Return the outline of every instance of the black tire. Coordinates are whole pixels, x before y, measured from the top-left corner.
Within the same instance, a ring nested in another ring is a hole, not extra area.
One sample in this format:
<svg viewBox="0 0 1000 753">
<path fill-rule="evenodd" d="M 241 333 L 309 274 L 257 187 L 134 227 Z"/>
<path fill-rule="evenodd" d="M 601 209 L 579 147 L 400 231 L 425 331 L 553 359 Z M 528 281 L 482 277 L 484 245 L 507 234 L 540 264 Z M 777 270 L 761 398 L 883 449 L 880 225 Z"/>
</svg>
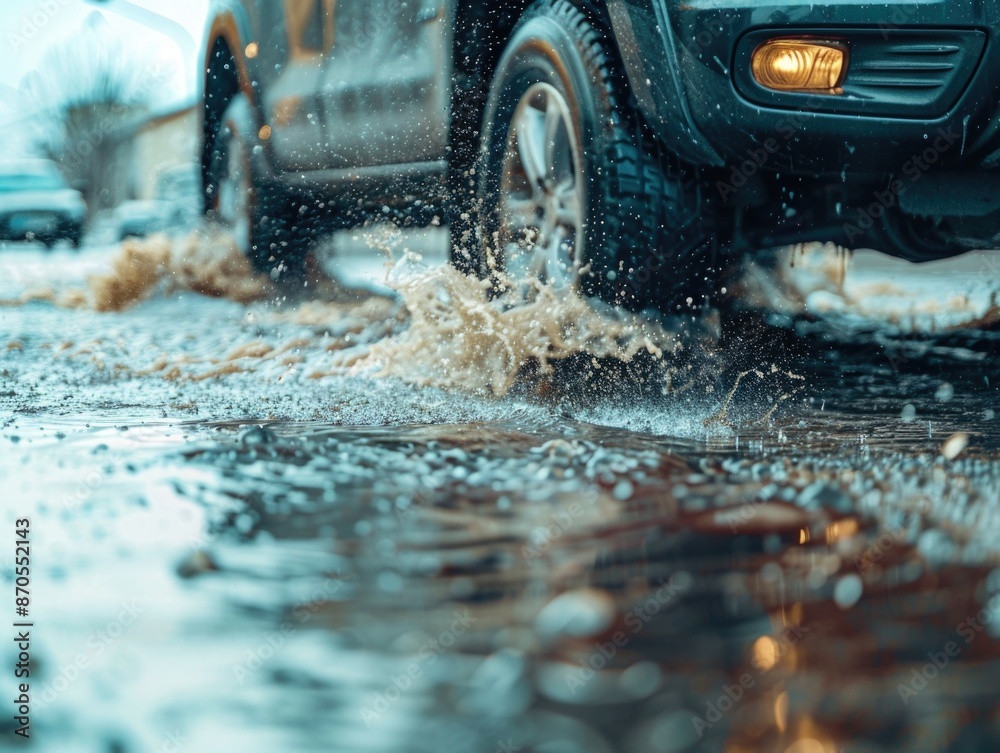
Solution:
<svg viewBox="0 0 1000 753">
<path fill-rule="evenodd" d="M 307 274 L 307 261 L 313 233 L 299 209 L 303 204 L 281 186 L 263 179 L 250 156 L 250 140 L 241 133 L 236 113 L 245 106 L 238 96 L 229 106 L 222 120 L 212 151 L 206 205 L 218 221 L 233 233 L 238 249 L 247 256 L 257 271 L 269 275 L 273 282 L 294 282 L 302 279 Z M 246 231 L 241 233 L 223 206 L 226 181 L 234 181 L 233 165 L 241 165 L 247 179 L 242 190 L 245 194 L 245 207 L 237 211 L 238 216 L 245 213 Z"/>
<path fill-rule="evenodd" d="M 630 96 L 622 69 L 602 19 L 565 0 L 543 0 L 531 7 L 520 21 L 496 67 L 485 110 L 476 172 L 477 188 L 475 204 L 465 212 L 476 219 L 476 238 L 465 261 L 481 274 L 489 274 L 491 257 L 503 264 L 494 242 L 501 223 L 499 202 L 502 165 L 511 122 L 518 104 L 530 87 L 546 83 L 559 91 L 569 106 L 583 155 L 585 194 L 582 259 L 591 271 L 579 280 L 580 293 L 634 310 L 655 307 L 665 311 L 700 305 L 708 289 L 706 276 L 716 249 L 707 208 L 700 206 L 700 192 L 692 174 L 650 136 Z"/>
</svg>

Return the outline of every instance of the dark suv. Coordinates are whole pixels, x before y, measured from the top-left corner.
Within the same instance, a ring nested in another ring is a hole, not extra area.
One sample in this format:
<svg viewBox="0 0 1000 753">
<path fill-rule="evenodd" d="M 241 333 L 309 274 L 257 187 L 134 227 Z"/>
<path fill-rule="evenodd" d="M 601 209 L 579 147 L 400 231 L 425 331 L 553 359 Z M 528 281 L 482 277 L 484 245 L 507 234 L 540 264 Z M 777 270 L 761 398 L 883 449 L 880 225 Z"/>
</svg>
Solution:
<svg viewBox="0 0 1000 753">
<path fill-rule="evenodd" d="M 781 6 L 735 0 L 341 0 L 228 1 L 213 8 L 205 53 L 203 174 L 207 207 L 232 227 L 242 248 L 275 278 L 300 273 L 311 236 L 386 213 L 429 223 L 439 216 L 452 226 L 453 260 L 479 274 L 527 274 L 629 307 L 695 305 L 713 288 L 713 273 L 729 254 L 811 240 L 874 248 L 913 260 L 938 258 L 1000 243 L 1000 46 L 1000 2 L 981 0 L 863 3 L 838 1 Z"/>
</svg>

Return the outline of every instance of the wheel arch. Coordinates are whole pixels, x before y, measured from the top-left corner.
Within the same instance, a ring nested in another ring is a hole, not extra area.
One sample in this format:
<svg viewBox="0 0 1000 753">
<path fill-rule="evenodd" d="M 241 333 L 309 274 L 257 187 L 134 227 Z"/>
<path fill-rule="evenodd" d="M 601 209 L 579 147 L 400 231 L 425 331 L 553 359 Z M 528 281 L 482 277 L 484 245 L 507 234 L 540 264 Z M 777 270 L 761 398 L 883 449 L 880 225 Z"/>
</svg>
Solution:
<svg viewBox="0 0 1000 753">
<path fill-rule="evenodd" d="M 674 153 L 691 164 L 721 166 L 725 161 L 697 128 L 688 106 L 687 95 L 680 73 L 679 53 L 665 0 L 606 0 L 607 15 L 616 47 L 632 92 L 643 116 L 659 139 Z"/>
<path fill-rule="evenodd" d="M 452 163 L 465 170 L 475 162 L 479 131 L 494 69 L 517 23 L 535 0 L 500 0 L 494 3 L 454 1 L 453 20 L 453 87 L 451 129 Z"/>
<path fill-rule="evenodd" d="M 723 160 L 696 128 L 688 110 L 678 71 L 676 52 L 671 43 L 666 3 L 661 0 L 571 0 L 577 7 L 597 18 L 608 28 L 630 88 L 640 111 L 654 132 L 675 153 L 693 164 L 720 165 Z M 516 24 L 535 0 L 500 0 L 488 5 L 483 2 L 463 2 L 456 0 L 454 48 L 457 98 L 453 107 L 452 141 L 460 163 L 470 164 L 466 141 L 477 132 L 492 72 Z"/>
<path fill-rule="evenodd" d="M 209 209 L 212 159 L 213 146 L 227 108 L 236 96 L 242 93 L 251 106 L 247 112 L 252 112 L 255 94 L 244 53 L 246 39 L 251 34 L 246 19 L 240 19 L 231 9 L 216 15 L 212 20 L 207 32 L 201 77 L 199 81 L 201 88 L 201 134 L 202 144 L 201 157 L 204 209 Z"/>
</svg>

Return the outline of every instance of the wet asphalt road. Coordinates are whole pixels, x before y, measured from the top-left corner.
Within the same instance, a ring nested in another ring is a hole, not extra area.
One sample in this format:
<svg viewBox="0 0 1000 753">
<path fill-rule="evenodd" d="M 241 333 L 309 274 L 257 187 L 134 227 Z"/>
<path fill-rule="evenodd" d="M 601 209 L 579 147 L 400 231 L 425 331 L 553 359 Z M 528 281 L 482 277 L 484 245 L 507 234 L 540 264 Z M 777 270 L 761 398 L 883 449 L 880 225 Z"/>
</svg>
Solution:
<svg viewBox="0 0 1000 753">
<path fill-rule="evenodd" d="M 460 283 L 398 265 L 390 279 L 404 301 L 319 282 L 293 300 L 282 299 L 236 264 L 216 264 L 211 280 L 154 244 L 75 251 L 12 246 L 0 252 L 0 394 L 4 604 L 13 590 L 13 521 L 30 517 L 32 546 L 32 739 L 25 749 L 43 751 L 775 751 L 779 753 L 1000 751 L 1000 569 L 1000 425 L 996 421 L 997 331 L 957 326 L 954 319 L 991 325 L 990 289 L 944 296 L 934 272 L 921 300 L 901 315 L 895 266 L 873 267 L 818 293 L 809 275 L 831 276 L 825 264 L 797 263 L 809 295 L 792 296 L 780 274 L 740 284 L 741 296 L 767 299 L 766 310 L 728 307 L 720 322 L 687 323 L 675 340 L 660 329 L 642 330 L 655 345 L 683 344 L 660 357 L 643 348 L 625 366 L 606 356 L 598 320 L 582 340 L 547 334 L 533 317 L 487 316 Z M 462 326 L 485 321 L 506 348 L 468 364 Z M 540 346 L 561 352 L 551 369 L 520 360 Z M 364 250 L 389 236 L 338 262 L 352 273 L 366 265 Z M 982 287 L 981 266 L 955 274 Z M 0 725 L 6 745 L 14 722 L 5 710 Z M 17 655 L 4 638 L 3 666 L 13 666 Z M 227 259 L 209 238 L 207 258 Z M 618 344 L 632 336 L 609 321 Z M 893 312 L 879 323 L 879 295 Z"/>
</svg>

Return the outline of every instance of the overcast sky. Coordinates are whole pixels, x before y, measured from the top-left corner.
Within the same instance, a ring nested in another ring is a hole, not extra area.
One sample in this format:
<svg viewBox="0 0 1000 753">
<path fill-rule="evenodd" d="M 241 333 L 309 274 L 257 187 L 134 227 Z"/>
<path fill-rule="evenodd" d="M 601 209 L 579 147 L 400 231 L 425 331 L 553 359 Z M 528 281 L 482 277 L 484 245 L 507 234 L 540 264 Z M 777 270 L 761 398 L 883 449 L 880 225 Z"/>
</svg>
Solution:
<svg viewBox="0 0 1000 753">
<path fill-rule="evenodd" d="M 150 65 L 163 64 L 174 72 L 168 84 L 158 94 L 153 106 L 158 108 L 190 98 L 193 93 L 197 51 L 204 31 L 206 0 L 171 0 L 167 2 L 152 0 L 108 0 L 104 2 L 81 0 L 3 0 L 0 10 L 0 101 L 9 108 L 15 104 L 16 96 L 12 90 L 18 90 L 25 75 L 36 68 L 47 50 L 78 30 L 87 16 L 96 11 L 105 17 L 110 28 L 143 59 L 149 60 Z"/>
</svg>

